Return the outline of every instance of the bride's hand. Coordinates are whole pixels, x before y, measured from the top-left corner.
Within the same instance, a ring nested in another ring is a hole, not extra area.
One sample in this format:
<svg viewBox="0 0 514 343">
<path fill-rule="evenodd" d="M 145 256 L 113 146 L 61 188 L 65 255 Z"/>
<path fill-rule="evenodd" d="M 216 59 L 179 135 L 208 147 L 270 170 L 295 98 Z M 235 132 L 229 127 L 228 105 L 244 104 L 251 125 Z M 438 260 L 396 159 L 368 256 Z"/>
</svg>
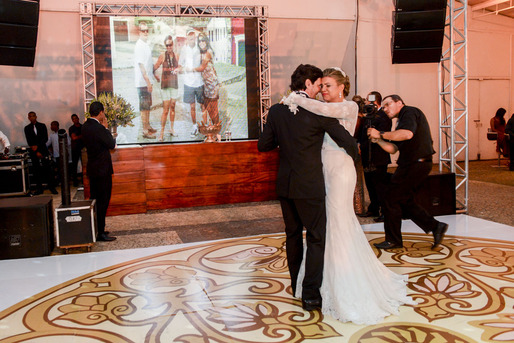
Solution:
<svg viewBox="0 0 514 343">
<path fill-rule="evenodd" d="M 281 99 L 280 104 L 282 104 L 288 106 L 289 109 L 292 113 L 296 114 L 298 110 L 298 106 L 294 101 L 294 99 L 293 99 L 296 94 L 297 93 L 291 92 L 286 98 L 285 96 Z"/>
</svg>

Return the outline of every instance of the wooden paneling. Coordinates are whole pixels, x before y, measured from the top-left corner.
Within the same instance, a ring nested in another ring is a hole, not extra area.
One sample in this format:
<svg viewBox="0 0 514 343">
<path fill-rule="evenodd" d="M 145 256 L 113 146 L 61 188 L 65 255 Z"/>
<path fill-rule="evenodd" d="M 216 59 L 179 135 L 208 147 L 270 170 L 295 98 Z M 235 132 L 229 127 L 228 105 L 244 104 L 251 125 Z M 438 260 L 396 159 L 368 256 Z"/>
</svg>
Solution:
<svg viewBox="0 0 514 343">
<path fill-rule="evenodd" d="M 267 153 L 258 153 L 256 140 L 242 142 L 202 143 L 121 147 L 115 150 L 112 155 L 115 173 L 113 177 L 113 192 L 108 215 L 135 213 L 141 213 L 151 210 L 245 202 L 262 201 L 276 199 L 275 185 L 278 168 L 278 150 Z"/>
<path fill-rule="evenodd" d="M 127 214 L 142 213 L 146 212 L 146 187 L 144 183 L 145 168 L 143 156 L 143 148 L 140 146 L 133 146 L 131 147 L 119 147 L 111 153 L 113 164 L 114 173 L 113 178 L 113 186 L 112 195 L 108 210 L 107 215 Z"/>
<path fill-rule="evenodd" d="M 145 182 L 147 191 L 148 209 L 156 209 L 199 206 L 232 203 L 271 200 L 276 198 L 275 183 L 278 166 L 278 152 L 258 153 L 256 140 L 243 142 L 228 142 L 209 144 L 194 144 L 176 145 L 171 147 L 161 146 L 146 146 L 144 153 L 145 157 L 146 177 Z"/>
</svg>

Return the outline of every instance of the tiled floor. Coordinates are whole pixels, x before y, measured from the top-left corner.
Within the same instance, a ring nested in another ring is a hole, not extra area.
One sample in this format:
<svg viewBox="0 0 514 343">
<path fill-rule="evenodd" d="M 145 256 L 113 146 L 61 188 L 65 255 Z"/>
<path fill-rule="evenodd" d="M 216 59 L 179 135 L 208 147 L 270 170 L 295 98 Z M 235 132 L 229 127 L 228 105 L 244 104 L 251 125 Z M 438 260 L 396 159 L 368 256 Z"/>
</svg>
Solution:
<svg viewBox="0 0 514 343">
<path fill-rule="evenodd" d="M 471 166 L 469 188 L 470 198 L 468 215 L 443 216 L 438 219 L 451 224 L 444 243 L 437 251 L 430 250 L 431 238 L 409 221 L 404 221 L 405 248 L 376 252 L 378 258 L 396 272 L 409 275 L 409 292 L 419 304 L 415 306 L 401 306 L 399 315 L 389 317 L 379 325 L 365 326 L 338 322 L 317 312 L 303 312 L 300 301 L 291 297 L 283 247 L 284 237 L 280 208 L 276 202 L 270 202 L 162 211 L 149 214 L 107 217 L 108 230 L 119 238 L 113 242 L 97 242 L 90 254 L 78 249 L 67 255 L 56 249 L 55 256 L 0 261 L 0 342 L 315 342 L 514 342 L 514 173 L 501 168 L 492 168 L 490 160 Z M 359 218 L 370 244 L 383 238 L 383 224 L 373 224 L 372 218 Z M 54 206 L 58 206 L 60 196 L 54 196 Z"/>
<path fill-rule="evenodd" d="M 398 273 L 409 274 L 409 292 L 419 304 L 414 306 L 402 306 L 398 316 L 390 316 L 382 323 L 371 327 L 339 322 L 316 311 L 311 313 L 301 310 L 301 302 L 291 296 L 283 246 L 284 235 L 280 233 L 157 247 L 0 261 L 0 342 L 259 342 L 505 342 L 514 340 L 514 277 L 512 273 L 514 254 L 514 227 L 463 215 L 452 215 L 437 218 L 450 224 L 444 244 L 435 251 L 430 250 L 431 237 L 424 234 L 410 221 L 404 221 L 405 248 L 376 252 L 379 259 Z M 380 241 L 383 236 L 381 224 L 370 224 L 363 227 L 370 242 Z"/>
</svg>

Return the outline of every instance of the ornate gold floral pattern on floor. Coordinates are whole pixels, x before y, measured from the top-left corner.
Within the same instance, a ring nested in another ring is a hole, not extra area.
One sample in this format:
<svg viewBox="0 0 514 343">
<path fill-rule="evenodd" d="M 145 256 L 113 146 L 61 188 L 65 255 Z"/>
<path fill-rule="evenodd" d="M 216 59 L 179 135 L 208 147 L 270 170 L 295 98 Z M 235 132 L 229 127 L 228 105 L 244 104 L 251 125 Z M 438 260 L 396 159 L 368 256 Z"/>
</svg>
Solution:
<svg viewBox="0 0 514 343">
<path fill-rule="evenodd" d="M 376 251 L 378 258 L 397 273 L 409 273 L 409 293 L 419 304 L 415 306 L 402 306 L 398 316 L 389 316 L 381 325 L 363 326 L 339 322 L 316 311 L 308 313 L 302 310 L 301 301 L 292 297 L 289 283 L 283 235 L 270 235 L 211 242 L 170 251 L 104 269 L 67 282 L 24 301 L 0 313 L 0 342 L 259 342 L 304 342 L 308 341 L 377 343 L 382 342 L 504 342 L 514 340 L 514 285 L 513 281 L 514 243 L 501 240 L 449 237 L 435 250 L 430 249 L 432 241 L 428 235 L 404 234 L 406 248 Z M 366 233 L 371 244 L 382 240 L 383 233 Z"/>
</svg>

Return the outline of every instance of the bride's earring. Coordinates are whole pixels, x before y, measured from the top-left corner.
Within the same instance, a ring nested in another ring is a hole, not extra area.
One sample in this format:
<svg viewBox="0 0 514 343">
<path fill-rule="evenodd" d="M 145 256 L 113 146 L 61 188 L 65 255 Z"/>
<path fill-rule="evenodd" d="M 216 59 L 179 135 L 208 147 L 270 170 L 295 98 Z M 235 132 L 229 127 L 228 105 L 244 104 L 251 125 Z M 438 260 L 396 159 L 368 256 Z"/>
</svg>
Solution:
<svg viewBox="0 0 514 343">
<path fill-rule="evenodd" d="M 339 98 L 342 98 L 342 94 L 343 93 L 339 92 Z"/>
</svg>

